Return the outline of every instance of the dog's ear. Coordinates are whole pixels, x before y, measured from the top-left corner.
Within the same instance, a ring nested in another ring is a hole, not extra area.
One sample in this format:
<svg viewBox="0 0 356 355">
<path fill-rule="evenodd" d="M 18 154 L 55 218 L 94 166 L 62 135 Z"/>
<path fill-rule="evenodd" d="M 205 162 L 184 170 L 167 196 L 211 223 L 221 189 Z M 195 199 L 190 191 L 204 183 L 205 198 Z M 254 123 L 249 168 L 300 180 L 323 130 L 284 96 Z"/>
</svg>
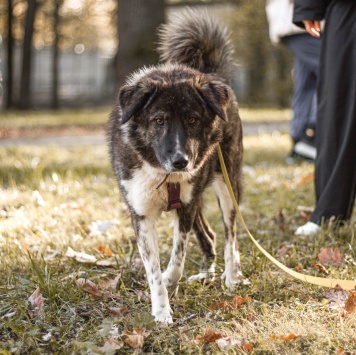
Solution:
<svg viewBox="0 0 356 355">
<path fill-rule="evenodd" d="M 200 94 L 204 101 L 211 110 L 222 119 L 227 122 L 226 108 L 229 100 L 230 95 L 229 94 L 229 90 L 228 86 L 223 83 L 219 81 L 208 81 L 200 84 L 197 88 Z"/>
<path fill-rule="evenodd" d="M 145 106 L 149 104 L 153 98 L 154 95 L 157 90 L 157 86 L 152 83 L 139 82 L 133 85 L 126 85 L 122 87 L 119 93 L 119 102 L 122 112 L 121 123 L 124 124 L 129 121 L 132 116 Z"/>
</svg>

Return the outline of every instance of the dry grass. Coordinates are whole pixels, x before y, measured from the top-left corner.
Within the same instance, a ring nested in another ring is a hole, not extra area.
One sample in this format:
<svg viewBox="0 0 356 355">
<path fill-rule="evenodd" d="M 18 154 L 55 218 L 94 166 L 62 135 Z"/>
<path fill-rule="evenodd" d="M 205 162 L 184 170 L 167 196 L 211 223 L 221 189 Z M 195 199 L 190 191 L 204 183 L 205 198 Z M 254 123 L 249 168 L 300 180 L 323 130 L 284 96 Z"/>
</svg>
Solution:
<svg viewBox="0 0 356 355">
<path fill-rule="evenodd" d="M 356 351 L 355 314 L 344 316 L 341 308 L 334 310 L 322 302 L 325 289 L 295 281 L 277 269 L 256 250 L 240 226 L 238 230 L 244 274 L 252 281 L 252 286 L 242 286 L 232 293 L 228 292 L 218 278 L 212 284 L 187 284 L 187 278 L 198 271 L 200 254 L 194 236 L 191 237 L 184 276 L 180 283 L 179 296 L 172 301 L 175 323 L 169 326 L 155 325 L 149 313 L 148 289 L 144 271 L 137 250 L 127 211 L 120 199 L 119 192 L 107 158 L 106 146 L 90 147 L 40 147 L 0 148 L 0 336 L 0 354 L 115 354 L 115 349 L 102 347 L 110 336 L 116 339 L 119 354 L 131 354 L 134 350 L 124 341 L 128 339 L 122 332 L 136 328 L 146 328 L 150 334 L 144 338 L 143 348 L 134 351 L 161 354 L 216 354 L 226 352 L 230 354 L 253 353 L 300 354 L 331 354 L 343 348 L 348 354 Z M 325 266 L 329 277 L 356 279 L 354 240 L 356 228 L 355 219 L 337 231 L 326 225 L 317 236 L 309 238 L 296 238 L 293 234 L 296 227 L 305 222 L 297 210 L 298 205 L 313 206 L 312 165 L 304 163 L 289 166 L 283 163 L 290 146 L 287 135 L 263 135 L 245 138 L 245 186 L 242 210 L 251 231 L 264 247 L 290 268 L 301 267 L 304 273 L 325 276 L 321 270 L 313 266 L 322 247 L 338 247 L 349 259 L 340 266 Z M 77 286 L 75 282 L 78 278 L 89 279 L 99 285 L 104 280 L 113 280 L 119 273 L 121 277 L 113 293 L 116 297 L 94 297 Z M 167 264 L 171 242 L 172 223 L 170 214 L 164 214 L 158 225 L 163 265 Z M 221 351 L 215 342 L 204 344 L 195 338 L 205 333 L 207 328 L 234 338 L 236 345 L 229 350 Z M 206 197 L 209 204 L 206 215 L 221 238 L 223 229 L 215 197 L 209 192 Z M 212 310 L 210 306 L 218 301 L 230 301 L 237 295 L 248 296 L 252 299 L 237 310 Z M 107 266 L 77 261 L 65 255 L 69 248 L 95 256 L 99 260 L 113 260 L 112 264 Z M 30 308 L 28 299 L 38 286 L 44 299 L 43 315 Z M 93 223 L 106 220 L 117 221 L 104 231 L 95 230 Z M 218 274 L 223 272 L 222 254 L 223 238 L 218 239 Z M 110 257 L 97 249 L 98 245 L 108 246 L 115 256 Z M 280 340 L 275 337 L 291 335 L 301 336 L 292 340 Z M 113 312 L 113 307 L 122 309 L 122 314 Z"/>
<path fill-rule="evenodd" d="M 109 112 L 111 111 L 111 107 L 102 107 L 100 108 L 76 109 L 64 109 L 56 112 L 50 111 L 10 111 L 2 112 L 0 118 L 0 127 L 5 128 L 9 127 L 13 128 L 26 127 L 48 127 L 55 126 L 100 124 L 105 125 L 107 121 Z M 289 109 L 259 109 L 241 108 L 240 111 L 245 122 L 260 122 L 287 121 L 291 118 L 291 113 Z"/>
</svg>

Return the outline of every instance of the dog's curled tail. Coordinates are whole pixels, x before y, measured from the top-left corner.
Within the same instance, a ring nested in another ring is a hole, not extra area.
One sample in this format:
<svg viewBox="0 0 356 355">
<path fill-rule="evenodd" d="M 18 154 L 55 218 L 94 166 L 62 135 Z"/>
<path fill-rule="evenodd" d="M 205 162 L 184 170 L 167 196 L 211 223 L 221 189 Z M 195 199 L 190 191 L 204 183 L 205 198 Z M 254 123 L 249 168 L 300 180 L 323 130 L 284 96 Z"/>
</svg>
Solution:
<svg viewBox="0 0 356 355">
<path fill-rule="evenodd" d="M 232 55 L 233 51 L 226 28 L 221 26 L 209 16 L 207 12 L 199 12 L 188 9 L 181 14 L 173 16 L 171 20 L 168 24 L 162 25 L 159 29 L 159 36 L 160 38 L 158 50 L 161 60 L 167 62 L 177 62 L 198 70 L 204 73 L 215 73 L 230 83 L 233 65 Z"/>
</svg>

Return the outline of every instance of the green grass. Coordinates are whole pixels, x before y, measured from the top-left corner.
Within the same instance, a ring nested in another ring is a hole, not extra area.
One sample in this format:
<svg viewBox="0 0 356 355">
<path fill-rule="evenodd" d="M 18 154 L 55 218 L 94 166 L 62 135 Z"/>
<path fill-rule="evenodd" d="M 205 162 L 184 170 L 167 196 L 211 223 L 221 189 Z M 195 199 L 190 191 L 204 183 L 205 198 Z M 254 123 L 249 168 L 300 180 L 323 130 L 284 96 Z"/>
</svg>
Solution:
<svg viewBox="0 0 356 355">
<path fill-rule="evenodd" d="M 98 108 L 78 109 L 66 109 L 55 111 L 48 111 L 44 110 L 34 111 L 6 111 L 1 113 L 0 120 L 0 127 L 6 128 L 33 127 L 44 127 L 81 125 L 106 124 L 111 108 L 109 107 L 102 107 Z"/>
<path fill-rule="evenodd" d="M 174 323 L 168 326 L 156 325 L 151 320 L 148 288 L 143 268 L 137 250 L 128 212 L 122 202 L 116 182 L 110 167 L 105 146 L 85 147 L 26 147 L 0 148 L 0 354 L 113 354 L 114 350 L 104 350 L 103 346 L 107 339 L 114 337 L 120 347 L 116 354 L 130 354 L 134 351 L 125 341 L 124 331 L 131 331 L 135 328 L 146 328 L 150 334 L 145 338 L 141 352 L 164 354 L 239 354 L 249 352 L 243 344 L 252 344 L 252 353 L 287 354 L 331 354 L 343 348 L 348 354 L 356 351 L 356 313 L 344 317 L 341 309 L 333 310 L 323 302 L 325 289 L 292 279 L 274 266 L 254 247 L 239 223 L 238 233 L 243 271 L 253 284 L 228 292 L 218 278 L 211 284 L 187 283 L 187 278 L 199 271 L 200 254 L 195 237 L 191 235 L 184 276 L 181 281 L 178 297 L 172 300 Z M 325 276 L 323 272 L 313 266 L 322 247 L 337 247 L 350 259 L 339 267 L 326 265 L 328 277 L 356 279 L 354 240 L 356 220 L 336 230 L 326 225 L 318 235 L 308 238 L 294 236 L 295 227 L 305 222 L 297 210 L 298 205 L 313 206 L 313 184 L 310 178 L 314 168 L 311 164 L 299 163 L 291 166 L 285 165 L 285 158 L 290 148 L 289 136 L 261 135 L 245 138 L 244 190 L 242 212 L 252 233 L 269 252 L 290 268 L 302 267 L 305 274 Z M 210 190 L 205 197 L 208 204 L 206 214 L 212 226 L 218 233 L 218 275 L 223 271 L 223 227 L 215 198 Z M 117 298 L 96 298 L 78 287 L 75 282 L 78 278 L 86 278 L 97 284 L 115 278 L 119 273 L 121 277 L 115 290 L 110 290 Z M 160 238 L 161 259 L 163 266 L 167 263 L 172 242 L 172 216 L 166 212 L 157 225 Z M 208 328 L 237 340 L 239 344 L 225 353 L 214 343 L 203 344 L 195 339 L 205 333 Z M 79 262 L 65 255 L 69 248 L 95 256 L 99 261 L 110 258 L 97 249 L 98 245 L 108 246 L 113 253 L 112 265 L 108 266 Z M 217 300 L 230 301 L 237 295 L 250 297 L 251 301 L 242 305 L 240 309 L 227 311 L 210 309 Z M 44 311 L 42 315 L 33 315 L 28 299 L 38 286 L 44 299 Z M 104 232 L 95 234 L 90 228 L 94 221 L 117 220 L 116 224 Z M 273 340 L 273 336 L 288 335 L 302 335 L 294 340 Z M 112 307 L 121 308 L 122 314 L 113 312 Z"/>
</svg>

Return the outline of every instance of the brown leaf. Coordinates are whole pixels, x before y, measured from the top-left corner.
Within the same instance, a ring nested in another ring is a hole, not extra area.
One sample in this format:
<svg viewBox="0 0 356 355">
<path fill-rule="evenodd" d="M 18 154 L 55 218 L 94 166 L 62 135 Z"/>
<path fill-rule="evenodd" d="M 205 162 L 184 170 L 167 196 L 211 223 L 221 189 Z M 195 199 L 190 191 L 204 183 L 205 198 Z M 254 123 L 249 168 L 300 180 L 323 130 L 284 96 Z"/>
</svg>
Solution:
<svg viewBox="0 0 356 355">
<path fill-rule="evenodd" d="M 287 228 L 285 224 L 285 218 L 284 214 L 282 210 L 280 210 L 278 215 L 272 218 L 274 222 L 278 225 L 279 229 L 284 230 Z"/>
<path fill-rule="evenodd" d="M 108 307 L 109 312 L 114 316 L 119 317 L 123 316 L 124 314 L 128 313 L 129 309 L 125 306 L 122 307 Z"/>
<path fill-rule="evenodd" d="M 329 247 L 325 248 L 321 248 L 321 250 L 318 256 L 319 261 L 323 264 L 330 265 L 338 266 L 344 263 L 343 257 L 338 248 L 334 248 L 334 250 L 333 250 Z"/>
<path fill-rule="evenodd" d="M 116 295 L 115 295 L 108 291 L 102 291 L 95 283 L 90 280 L 84 278 L 80 278 L 75 281 L 76 285 L 84 290 L 83 291 L 87 292 L 96 298 L 111 298 L 116 299 L 120 297 Z"/>
<path fill-rule="evenodd" d="M 253 344 L 249 343 L 245 343 L 243 346 L 243 350 L 248 351 L 252 351 L 253 347 Z"/>
<path fill-rule="evenodd" d="M 143 347 L 144 343 L 144 338 L 148 336 L 151 333 L 147 332 L 146 332 L 145 328 L 133 328 L 133 332 L 129 331 L 125 331 L 121 334 L 127 337 L 124 341 L 127 345 L 134 349 L 138 349 Z"/>
<path fill-rule="evenodd" d="M 109 337 L 111 338 L 108 338 L 101 349 L 106 353 L 110 351 L 117 350 L 124 346 L 124 343 L 121 341 L 119 341 L 113 337 Z"/>
<path fill-rule="evenodd" d="M 272 340 L 280 340 L 287 341 L 296 339 L 302 336 L 300 335 L 291 334 L 287 335 L 273 335 L 271 336 Z"/>
<path fill-rule="evenodd" d="M 33 293 L 28 299 L 31 305 L 31 309 L 29 312 L 30 317 L 33 318 L 36 316 L 43 315 L 44 313 L 44 300 L 45 300 L 42 296 L 40 292 L 40 288 L 38 286 L 37 288 Z"/>
<path fill-rule="evenodd" d="M 318 269 L 327 275 L 330 273 L 328 271 L 322 264 L 315 262 L 311 265 L 315 268 Z"/>
<path fill-rule="evenodd" d="M 314 174 L 312 173 L 309 174 L 304 176 L 298 181 L 298 185 L 301 186 L 305 185 L 306 184 L 310 183 L 314 181 Z"/>
<path fill-rule="evenodd" d="M 201 343 L 206 344 L 210 343 L 215 342 L 219 339 L 224 337 L 225 335 L 220 331 L 218 332 L 214 332 L 214 331 L 210 329 L 206 329 L 205 332 L 206 333 L 202 336 L 197 336 L 196 339 Z"/>
<path fill-rule="evenodd" d="M 352 313 L 356 311 L 356 292 L 350 291 L 348 298 L 346 299 L 345 306 L 345 310 L 348 314 Z"/>
<path fill-rule="evenodd" d="M 235 296 L 231 302 L 225 301 L 212 304 L 210 307 L 211 310 L 219 310 L 228 311 L 237 310 L 241 308 L 241 305 L 251 300 L 251 298 L 250 297 L 246 295 L 245 297 L 237 296 Z"/>
<path fill-rule="evenodd" d="M 111 250 L 108 246 L 101 244 L 100 244 L 95 247 L 95 248 L 100 251 L 103 255 L 110 257 L 114 255 L 113 254 Z"/>
<path fill-rule="evenodd" d="M 110 289 L 114 291 L 116 291 L 118 282 L 121 278 L 121 274 L 119 274 L 115 279 L 111 279 L 101 280 L 99 282 L 99 286 L 105 289 Z"/>
</svg>

